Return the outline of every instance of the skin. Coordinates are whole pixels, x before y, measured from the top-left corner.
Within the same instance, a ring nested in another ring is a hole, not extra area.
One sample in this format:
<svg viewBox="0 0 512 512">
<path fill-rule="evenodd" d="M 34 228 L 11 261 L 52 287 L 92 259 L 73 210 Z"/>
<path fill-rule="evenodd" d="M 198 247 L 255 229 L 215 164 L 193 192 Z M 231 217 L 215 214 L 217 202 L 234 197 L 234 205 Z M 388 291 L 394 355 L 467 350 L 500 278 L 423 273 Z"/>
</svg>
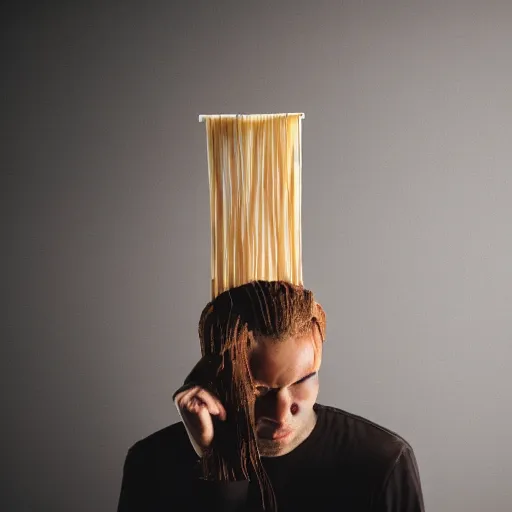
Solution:
<svg viewBox="0 0 512 512">
<path fill-rule="evenodd" d="M 301 444 L 311 433 L 316 423 L 316 415 L 313 409 L 319 390 L 318 372 L 320 367 L 322 345 L 318 329 L 314 328 L 311 333 L 278 341 L 259 337 L 249 355 L 249 362 L 256 397 L 255 408 L 256 430 L 258 447 L 261 457 L 274 457 L 287 454 Z M 210 446 L 214 435 L 212 415 L 216 416 L 222 420 L 226 420 L 226 412 L 220 401 L 205 390 L 197 386 L 176 395 L 175 404 L 183 421 L 193 448 L 199 456 Z M 315 358 L 315 344 L 319 348 Z M 278 438 L 282 433 L 287 435 Z"/>
<path fill-rule="evenodd" d="M 175 400 L 175 404 L 182 419 L 190 441 L 197 455 L 201 457 L 204 450 L 210 446 L 213 440 L 214 434 L 214 430 L 212 416 L 216 416 L 225 421 L 226 417 L 226 413 L 225 409 L 219 400 L 207 391 L 197 385 L 176 395 Z"/>
<path fill-rule="evenodd" d="M 306 335 L 291 338 L 281 341 L 275 341 L 263 338 L 257 339 L 256 345 L 252 350 L 249 358 L 251 373 L 254 381 L 256 397 L 255 409 L 257 438 L 260 455 L 264 457 L 272 457 L 284 455 L 292 451 L 310 435 L 316 423 L 316 415 L 313 409 L 319 390 L 318 372 L 321 360 L 321 351 L 318 355 L 315 362 L 314 337 L 320 334 L 314 331 Z M 275 438 L 285 432 L 285 437 Z M 320 351 L 322 344 L 316 341 Z"/>
</svg>

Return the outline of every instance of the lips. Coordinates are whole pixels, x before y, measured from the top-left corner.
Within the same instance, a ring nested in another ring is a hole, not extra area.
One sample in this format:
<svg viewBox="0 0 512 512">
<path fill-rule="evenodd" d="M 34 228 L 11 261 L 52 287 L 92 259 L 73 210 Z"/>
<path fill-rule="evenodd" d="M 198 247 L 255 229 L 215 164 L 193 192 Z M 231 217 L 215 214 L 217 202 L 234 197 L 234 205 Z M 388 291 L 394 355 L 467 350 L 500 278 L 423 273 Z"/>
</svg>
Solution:
<svg viewBox="0 0 512 512">
<path fill-rule="evenodd" d="M 265 431 L 261 432 L 259 435 L 260 438 L 271 440 L 282 440 L 288 437 L 292 432 L 292 430 L 287 429 L 289 430 Z"/>
<path fill-rule="evenodd" d="M 289 431 L 284 431 L 274 432 L 271 437 L 272 440 L 281 440 L 287 437 L 291 434 L 291 430 L 287 430 Z"/>
</svg>

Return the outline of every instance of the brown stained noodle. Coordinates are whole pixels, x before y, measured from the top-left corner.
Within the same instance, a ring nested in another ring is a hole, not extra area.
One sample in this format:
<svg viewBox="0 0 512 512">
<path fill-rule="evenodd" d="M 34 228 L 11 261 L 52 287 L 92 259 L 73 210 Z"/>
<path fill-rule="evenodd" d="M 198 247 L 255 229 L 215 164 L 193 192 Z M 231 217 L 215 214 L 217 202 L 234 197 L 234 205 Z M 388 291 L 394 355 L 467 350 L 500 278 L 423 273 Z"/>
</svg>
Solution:
<svg viewBox="0 0 512 512">
<path fill-rule="evenodd" d="M 216 422 L 213 446 L 206 456 L 202 457 L 204 477 L 209 480 L 228 481 L 250 478 L 251 468 L 258 481 L 264 509 L 273 511 L 277 510 L 274 493 L 260 460 L 256 442 L 254 410 L 255 396 L 248 360 L 249 351 L 257 336 L 264 336 L 278 343 L 292 336 L 299 336 L 318 329 L 320 336 L 313 339 L 325 340 L 325 315 L 323 309 L 314 299 L 313 293 L 302 286 L 282 281 L 272 281 L 258 280 L 223 292 L 204 308 L 199 325 L 199 333 L 203 357 L 215 362 L 214 376 L 206 383 L 200 383 L 215 394 L 225 406 L 228 420 L 224 422 Z M 314 340 L 315 358 L 320 357 L 320 348 Z"/>
</svg>

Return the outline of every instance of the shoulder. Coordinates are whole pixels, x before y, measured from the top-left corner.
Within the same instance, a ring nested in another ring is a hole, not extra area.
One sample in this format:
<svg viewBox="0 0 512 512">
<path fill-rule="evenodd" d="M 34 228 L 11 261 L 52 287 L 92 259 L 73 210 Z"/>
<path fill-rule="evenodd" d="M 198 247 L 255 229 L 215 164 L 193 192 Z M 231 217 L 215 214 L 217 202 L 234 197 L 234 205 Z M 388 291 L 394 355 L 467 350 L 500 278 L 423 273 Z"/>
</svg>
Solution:
<svg viewBox="0 0 512 512">
<path fill-rule="evenodd" d="M 359 486 L 379 510 L 405 510 L 419 512 L 424 511 L 424 506 L 419 471 L 414 452 L 411 446 L 402 436 L 387 428 L 365 418 L 334 407 L 318 405 L 316 406 L 318 417 L 324 425 L 322 430 L 329 433 L 336 450 L 337 465 L 352 481 L 355 489 Z"/>
<path fill-rule="evenodd" d="M 191 446 L 184 426 L 182 422 L 178 422 L 161 429 L 141 439 L 132 445 L 128 452 L 127 460 L 140 463 L 146 465 L 156 466 L 167 465 L 173 461 L 178 461 L 182 462 L 195 460 L 195 453 Z"/>
<path fill-rule="evenodd" d="M 196 481 L 196 473 L 197 459 L 182 423 L 175 423 L 156 432 L 138 441 L 128 450 L 123 469 L 123 475 L 118 510 L 164 510 L 173 510 L 173 504 L 183 492 L 189 493 L 191 483 Z"/>
<path fill-rule="evenodd" d="M 390 472 L 402 457 L 413 453 L 412 447 L 402 436 L 391 430 L 368 419 L 332 406 L 326 406 L 318 404 L 315 408 L 319 418 L 323 423 L 325 431 L 331 432 L 336 444 L 345 459 L 349 461 L 354 466 L 365 468 L 371 467 L 378 473 L 374 476 L 381 478 Z"/>
</svg>

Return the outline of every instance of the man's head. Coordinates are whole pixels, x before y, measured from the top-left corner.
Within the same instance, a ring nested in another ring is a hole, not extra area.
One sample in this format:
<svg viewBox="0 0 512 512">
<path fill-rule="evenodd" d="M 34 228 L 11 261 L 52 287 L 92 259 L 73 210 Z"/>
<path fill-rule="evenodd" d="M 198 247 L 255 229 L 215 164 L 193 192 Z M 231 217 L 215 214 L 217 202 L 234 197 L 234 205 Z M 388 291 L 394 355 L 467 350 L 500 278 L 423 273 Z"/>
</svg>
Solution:
<svg viewBox="0 0 512 512">
<path fill-rule="evenodd" d="M 325 315 L 320 305 L 315 302 L 312 292 L 303 287 L 280 281 L 255 281 L 223 292 L 206 306 L 201 317 L 199 331 L 203 355 L 221 356 L 217 372 L 216 393 L 237 418 L 238 423 L 249 421 L 251 432 L 246 433 L 257 443 L 259 455 L 281 455 L 290 451 L 307 437 L 316 421 L 313 408 L 318 392 L 318 379 L 325 328 Z M 288 434 L 279 439 L 281 434 Z"/>
</svg>

